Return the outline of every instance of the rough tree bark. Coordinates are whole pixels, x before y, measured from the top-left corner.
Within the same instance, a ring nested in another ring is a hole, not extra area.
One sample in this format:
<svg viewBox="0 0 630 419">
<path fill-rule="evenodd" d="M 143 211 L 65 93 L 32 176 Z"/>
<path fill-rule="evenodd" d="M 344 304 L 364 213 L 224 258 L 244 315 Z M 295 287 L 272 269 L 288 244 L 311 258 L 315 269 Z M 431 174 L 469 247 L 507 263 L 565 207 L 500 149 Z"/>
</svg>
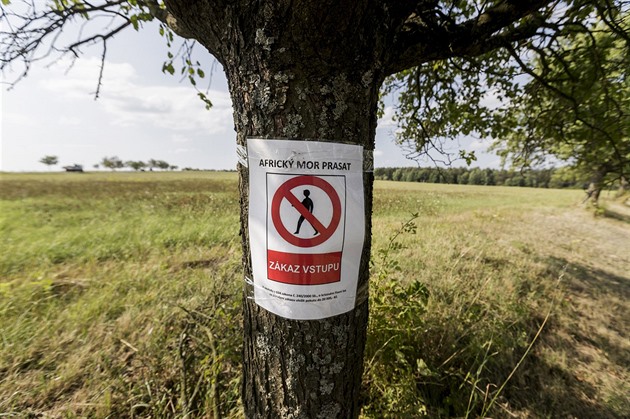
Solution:
<svg viewBox="0 0 630 419">
<path fill-rule="evenodd" d="M 357 65 L 353 56 L 331 55 L 325 59 L 337 64 L 333 66 L 313 66 L 314 57 L 277 51 L 273 44 L 273 37 L 261 30 L 248 50 L 225 67 L 235 108 L 235 119 L 239 144 L 243 145 L 247 137 L 312 139 L 359 144 L 370 150 L 374 148 L 379 80 L 374 81 L 375 73 L 369 64 Z M 247 295 L 244 301 L 244 363 L 243 399 L 247 417 L 320 418 L 357 417 L 360 409 L 358 402 L 368 315 L 367 301 L 363 301 L 355 310 L 340 316 L 316 321 L 298 321 L 283 319 L 260 308 Z M 360 269 L 359 288 L 367 282 L 369 273 L 370 228 L 372 192 L 372 176 L 365 174 L 366 234 Z M 252 278 L 247 235 L 248 177 L 247 168 L 240 166 L 241 216 L 245 276 Z M 285 60 L 289 65 L 277 64 Z"/>
<path fill-rule="evenodd" d="M 318 321 L 294 321 L 281 318 L 262 309 L 246 296 L 244 303 L 244 369 L 243 399 L 248 417 L 295 417 L 313 418 L 356 417 L 359 412 L 358 399 L 366 334 L 368 305 L 366 300 L 353 311 L 343 315 Z M 255 53 L 242 55 L 235 67 L 227 66 L 226 71 L 235 108 L 235 118 L 239 145 L 249 136 L 276 138 L 316 139 L 324 141 L 340 141 L 363 145 L 367 149 L 373 149 L 376 125 L 377 89 L 371 86 L 372 80 L 363 84 L 362 79 L 371 75 L 352 66 L 328 74 L 295 65 L 290 68 L 259 72 Z M 248 169 L 240 166 L 241 215 L 245 275 L 251 279 L 249 240 L 247 236 L 248 206 Z M 359 288 L 367 282 L 370 244 L 370 226 L 368 222 L 360 272 Z M 371 219 L 372 177 L 366 173 L 365 182 L 366 221 Z"/>
<path fill-rule="evenodd" d="M 283 319 L 260 308 L 246 295 L 244 302 L 244 369 L 243 399 L 248 417 L 295 417 L 313 418 L 356 417 L 359 412 L 358 400 L 366 335 L 368 312 L 367 300 L 354 310 L 341 316 L 315 321 L 298 321 Z M 373 149 L 376 124 L 377 90 L 365 87 L 356 81 L 360 74 L 339 73 L 331 74 L 278 74 L 266 80 L 260 79 L 256 73 L 251 73 L 255 81 L 243 84 L 239 74 L 227 70 L 233 101 L 242 106 L 235 117 L 241 145 L 247 136 L 291 138 L 346 142 L 363 145 L 367 149 Z M 240 166 L 241 218 L 245 275 L 252 278 L 249 243 L 247 235 L 248 181 L 248 169 Z M 371 174 L 364 177 L 366 232 L 360 270 L 359 287 L 365 285 L 368 279 L 372 183 Z M 265 98 L 264 92 L 277 92 Z M 257 86 L 265 85 L 261 92 Z"/>
</svg>

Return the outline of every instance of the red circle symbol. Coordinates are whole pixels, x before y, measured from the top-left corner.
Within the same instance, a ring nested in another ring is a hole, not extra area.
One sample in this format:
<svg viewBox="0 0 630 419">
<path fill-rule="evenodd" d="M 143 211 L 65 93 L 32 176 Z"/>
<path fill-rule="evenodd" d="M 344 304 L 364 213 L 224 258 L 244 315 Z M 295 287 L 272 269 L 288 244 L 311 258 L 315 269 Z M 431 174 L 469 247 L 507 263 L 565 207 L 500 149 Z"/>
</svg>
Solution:
<svg viewBox="0 0 630 419">
<path fill-rule="evenodd" d="M 300 247 L 312 247 L 323 243 L 331 237 L 338 227 L 341 216 L 341 203 L 338 194 L 332 185 L 323 179 L 319 177 L 307 175 L 302 175 L 290 179 L 284 183 L 278 188 L 273 197 L 271 207 L 271 215 L 274 226 L 282 238 L 291 244 Z M 329 198 L 332 204 L 332 217 L 328 226 L 324 226 L 311 212 L 307 210 L 298 198 L 294 196 L 291 191 L 293 188 L 306 185 L 312 185 L 324 191 Z M 280 206 L 284 198 L 287 199 L 305 219 L 320 233 L 314 237 L 306 239 L 298 237 L 288 231 L 284 225 L 280 216 Z"/>
</svg>

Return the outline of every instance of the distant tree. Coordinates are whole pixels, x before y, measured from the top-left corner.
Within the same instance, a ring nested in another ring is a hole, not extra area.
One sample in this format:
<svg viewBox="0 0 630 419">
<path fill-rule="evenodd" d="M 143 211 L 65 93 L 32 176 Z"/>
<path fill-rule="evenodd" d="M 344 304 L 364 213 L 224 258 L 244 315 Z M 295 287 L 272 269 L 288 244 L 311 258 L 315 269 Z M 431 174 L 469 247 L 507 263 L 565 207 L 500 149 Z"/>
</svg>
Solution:
<svg viewBox="0 0 630 419">
<path fill-rule="evenodd" d="M 392 180 L 397 181 L 401 181 L 403 177 L 403 169 L 401 168 L 399 168 L 395 170 L 392 175 Z"/>
<path fill-rule="evenodd" d="M 127 161 L 124 166 L 132 168 L 134 171 L 138 171 L 144 169 L 147 165 L 145 162 L 141 161 Z"/>
<path fill-rule="evenodd" d="M 479 168 L 475 168 L 470 171 L 468 180 L 468 184 L 475 185 L 485 185 L 486 183 L 486 173 L 480 169 Z"/>
<path fill-rule="evenodd" d="M 402 178 L 401 176 L 401 181 L 409 182 L 413 182 L 416 181 L 415 175 L 414 171 L 407 168 L 406 167 L 403 171 Z"/>
<path fill-rule="evenodd" d="M 124 166 L 124 164 L 121 159 L 116 156 L 111 156 L 113 157 L 104 157 L 101 163 L 102 166 L 109 169 L 114 170 L 125 167 Z"/>
<path fill-rule="evenodd" d="M 496 185 L 495 174 L 493 169 L 488 168 L 486 169 L 485 170 L 485 184 L 488 185 Z"/>
<path fill-rule="evenodd" d="M 463 172 L 462 172 L 458 178 L 458 183 L 463 185 L 464 184 L 468 184 L 469 182 L 469 177 L 470 175 L 468 171 L 467 170 Z"/>
<path fill-rule="evenodd" d="M 155 168 L 159 167 L 158 166 L 158 161 L 154 159 L 149 159 L 147 163 L 147 165 L 151 171 Z"/>
<path fill-rule="evenodd" d="M 47 165 L 50 169 L 50 166 L 53 166 L 58 164 L 58 157 L 56 156 L 51 155 L 48 155 L 39 160 L 39 162 Z"/>
<path fill-rule="evenodd" d="M 171 167 L 169 163 L 163 160 L 152 159 L 148 159 L 147 165 L 151 171 L 155 168 L 158 168 L 162 170 L 166 170 L 170 168 Z"/>
<path fill-rule="evenodd" d="M 168 167 L 170 168 L 168 169 L 173 171 L 178 169 L 178 166 L 176 165 L 171 165 Z"/>
<path fill-rule="evenodd" d="M 169 169 L 170 165 L 165 161 L 161 160 L 157 160 L 156 162 L 156 166 L 160 169 L 162 170 L 166 170 Z"/>
<path fill-rule="evenodd" d="M 580 173 L 574 167 L 570 166 L 564 166 L 566 167 L 561 167 L 554 170 L 550 177 L 549 183 L 549 187 L 554 188 L 566 188 L 578 186 L 583 186 L 584 184 L 588 184 L 588 177 L 587 177 Z"/>
</svg>

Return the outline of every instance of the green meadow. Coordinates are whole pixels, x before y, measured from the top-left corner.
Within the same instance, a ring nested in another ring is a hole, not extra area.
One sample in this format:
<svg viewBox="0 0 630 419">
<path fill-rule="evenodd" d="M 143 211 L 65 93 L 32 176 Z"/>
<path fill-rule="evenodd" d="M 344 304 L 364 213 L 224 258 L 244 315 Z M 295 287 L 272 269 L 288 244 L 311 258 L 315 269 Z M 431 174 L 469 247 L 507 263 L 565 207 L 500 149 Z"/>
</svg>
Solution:
<svg viewBox="0 0 630 419">
<path fill-rule="evenodd" d="M 520 418 L 621 418 L 630 416 L 630 226 L 627 206 L 609 194 L 599 215 L 581 206 L 583 191 L 482 186 L 442 185 L 376 181 L 374 199 L 369 333 L 362 390 L 363 418 L 467 417 Z M 89 418 L 242 417 L 240 402 L 242 273 L 239 228 L 238 180 L 235 173 L 194 172 L 95 173 L 1 174 L 0 183 L 0 417 Z"/>
</svg>

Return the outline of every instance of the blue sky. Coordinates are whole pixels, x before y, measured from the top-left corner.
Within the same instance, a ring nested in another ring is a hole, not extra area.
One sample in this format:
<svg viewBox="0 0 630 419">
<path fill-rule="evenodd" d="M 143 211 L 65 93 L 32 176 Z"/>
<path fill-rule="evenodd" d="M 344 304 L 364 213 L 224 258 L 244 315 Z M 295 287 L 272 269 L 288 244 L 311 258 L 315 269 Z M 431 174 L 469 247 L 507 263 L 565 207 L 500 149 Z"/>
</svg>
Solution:
<svg viewBox="0 0 630 419">
<path fill-rule="evenodd" d="M 84 55 L 72 64 L 68 59 L 53 63 L 43 61 L 33 66 L 28 76 L 8 91 L 6 83 L 13 81 L 17 73 L 4 73 L 0 114 L 0 171 L 44 171 L 48 169 L 38 161 L 45 155 L 59 156 L 60 166 L 77 163 L 90 168 L 107 156 L 117 156 L 123 160 L 161 159 L 178 166 L 208 169 L 235 169 L 237 160 L 231 103 L 222 69 L 202 47 L 197 47 L 197 58 L 207 71 L 215 64 L 208 95 L 214 105 L 210 112 L 206 110 L 188 81 L 162 73 L 162 65 L 166 58 L 167 50 L 164 39 L 159 36 L 157 24 L 149 23 L 139 31 L 127 30 L 109 43 L 103 83 L 99 100 L 93 99 L 98 77 L 101 49 L 98 45 L 84 49 Z M 395 166 L 416 166 L 416 162 L 408 160 L 394 143 L 395 125 L 392 120 L 393 109 L 388 106 L 377 130 L 375 161 L 376 167 Z M 498 157 L 481 153 L 477 166 L 499 167 Z M 484 151 L 486 143 L 464 138 L 462 142 L 468 150 Z M 199 86 L 204 90 L 209 76 Z"/>
</svg>

